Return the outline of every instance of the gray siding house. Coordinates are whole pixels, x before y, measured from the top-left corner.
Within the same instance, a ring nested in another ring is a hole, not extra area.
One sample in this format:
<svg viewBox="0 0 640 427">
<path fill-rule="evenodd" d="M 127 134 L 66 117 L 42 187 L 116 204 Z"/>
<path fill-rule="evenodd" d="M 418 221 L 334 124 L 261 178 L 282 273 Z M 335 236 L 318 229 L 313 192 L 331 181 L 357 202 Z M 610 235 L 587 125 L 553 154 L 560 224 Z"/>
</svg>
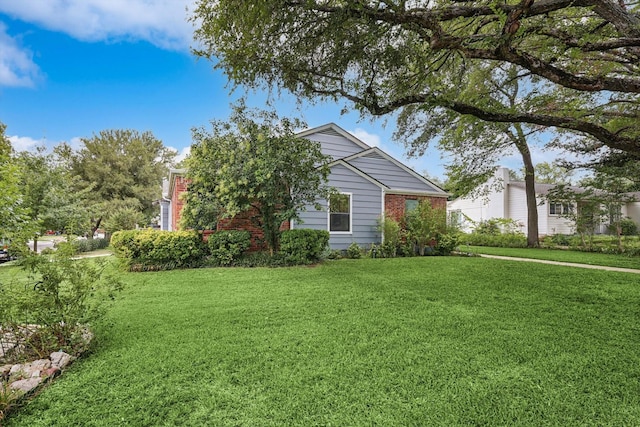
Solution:
<svg viewBox="0 0 640 427">
<path fill-rule="evenodd" d="M 381 243 L 383 238 L 382 233 L 377 230 L 378 220 L 383 214 L 400 221 L 405 212 L 421 200 L 429 200 L 434 207 L 446 207 L 447 193 L 425 178 L 378 148 L 370 146 L 331 122 L 322 126 L 301 132 L 298 136 L 319 142 L 323 153 L 333 158 L 328 184 L 341 193 L 330 200 L 319 200 L 323 209 L 319 211 L 310 205 L 299 215 L 301 220 L 291 224 L 291 228 L 306 228 L 328 230 L 330 234 L 330 245 L 332 249 L 344 250 L 354 242 L 363 247 Z"/>
<path fill-rule="evenodd" d="M 429 200 L 434 207 L 446 208 L 447 193 L 417 173 L 378 148 L 370 146 L 331 122 L 322 126 L 301 132 L 297 135 L 320 143 L 322 152 L 332 158 L 328 185 L 335 188 L 340 193 L 329 200 L 318 200 L 321 211 L 310 205 L 299 214 L 300 220 L 287 225 L 291 228 L 309 228 L 329 231 L 331 249 L 345 250 L 354 242 L 363 247 L 381 243 L 383 239 L 382 233 L 377 230 L 378 219 L 385 215 L 401 221 L 406 211 L 417 205 L 420 200 Z M 174 230 L 178 228 L 182 204 L 180 194 L 187 190 L 187 183 L 183 178 L 184 170 L 172 170 L 169 177 L 165 182 L 161 204 L 161 229 Z"/>
</svg>

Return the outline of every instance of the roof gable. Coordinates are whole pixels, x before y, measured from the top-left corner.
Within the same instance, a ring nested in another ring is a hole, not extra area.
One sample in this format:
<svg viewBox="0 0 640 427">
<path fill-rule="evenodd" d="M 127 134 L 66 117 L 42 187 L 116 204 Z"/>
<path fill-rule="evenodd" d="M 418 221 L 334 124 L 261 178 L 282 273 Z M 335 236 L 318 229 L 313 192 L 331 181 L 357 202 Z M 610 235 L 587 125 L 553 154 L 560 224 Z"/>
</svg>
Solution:
<svg viewBox="0 0 640 427">
<path fill-rule="evenodd" d="M 342 166 L 356 174 L 362 177 L 373 184 L 382 189 L 387 190 L 390 188 L 384 184 L 373 177 L 354 166 L 345 161 L 341 159 L 328 164 L 330 169 L 338 165 Z"/>
<path fill-rule="evenodd" d="M 377 147 L 373 147 L 368 149 L 344 158 L 344 161 L 358 168 L 395 191 L 421 192 L 446 196 L 446 192 L 430 181 Z"/>
<path fill-rule="evenodd" d="M 306 130 L 297 134 L 298 137 L 302 137 L 320 143 L 323 154 L 331 156 L 335 160 L 346 157 L 371 148 L 370 146 L 343 129 L 333 123 Z"/>
</svg>

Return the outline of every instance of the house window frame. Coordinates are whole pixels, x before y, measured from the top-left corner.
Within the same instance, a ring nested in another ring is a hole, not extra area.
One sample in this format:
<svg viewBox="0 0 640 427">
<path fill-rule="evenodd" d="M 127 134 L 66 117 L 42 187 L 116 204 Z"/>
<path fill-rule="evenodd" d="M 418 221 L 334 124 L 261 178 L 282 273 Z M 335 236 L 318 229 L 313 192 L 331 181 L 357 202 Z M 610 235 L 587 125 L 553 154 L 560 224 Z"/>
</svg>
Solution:
<svg viewBox="0 0 640 427">
<path fill-rule="evenodd" d="M 332 213 L 331 208 L 331 197 L 328 201 L 327 218 L 327 228 L 330 234 L 343 234 L 347 235 L 353 233 L 353 226 L 352 222 L 353 218 L 353 194 L 349 192 L 339 192 L 338 195 L 344 195 L 349 197 L 349 213 L 348 211 L 349 219 L 349 231 L 331 231 L 331 217 Z M 345 214 L 342 212 L 335 212 L 338 214 Z"/>
<path fill-rule="evenodd" d="M 549 202 L 549 207 L 548 212 L 550 216 L 559 216 L 571 214 L 573 210 L 573 206 L 571 203 L 555 202 Z"/>
</svg>

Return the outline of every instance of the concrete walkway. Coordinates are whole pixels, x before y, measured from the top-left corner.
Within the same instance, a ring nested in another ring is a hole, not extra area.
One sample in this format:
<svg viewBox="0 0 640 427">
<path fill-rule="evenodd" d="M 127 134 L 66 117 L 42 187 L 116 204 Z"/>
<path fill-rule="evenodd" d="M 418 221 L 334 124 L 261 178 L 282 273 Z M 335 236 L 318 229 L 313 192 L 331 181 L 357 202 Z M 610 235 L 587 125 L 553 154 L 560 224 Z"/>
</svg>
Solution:
<svg viewBox="0 0 640 427">
<path fill-rule="evenodd" d="M 640 274 L 640 269 L 635 269 L 625 268 L 594 265 L 574 263 L 554 261 L 548 260 L 525 258 L 512 257 L 493 255 L 479 254 L 480 257 L 504 260 L 539 263 L 581 268 L 601 270 L 620 272 Z"/>
</svg>

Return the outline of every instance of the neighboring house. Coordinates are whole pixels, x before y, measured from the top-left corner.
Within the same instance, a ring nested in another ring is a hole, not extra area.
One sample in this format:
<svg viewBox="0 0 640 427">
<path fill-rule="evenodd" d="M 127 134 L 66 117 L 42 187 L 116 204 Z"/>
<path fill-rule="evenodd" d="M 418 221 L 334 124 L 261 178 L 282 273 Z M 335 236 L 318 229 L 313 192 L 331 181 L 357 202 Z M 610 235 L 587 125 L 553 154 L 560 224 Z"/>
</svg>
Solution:
<svg viewBox="0 0 640 427">
<path fill-rule="evenodd" d="M 462 197 L 448 202 L 448 210 L 450 218 L 460 226 L 463 231 L 471 231 L 475 223 L 494 218 L 500 218 L 511 219 L 517 222 L 522 232 L 527 234 L 527 214 L 525 185 L 524 181 L 511 181 L 508 168 L 498 168 L 493 176 L 489 181 L 474 192 L 475 196 Z M 547 200 L 548 193 L 556 185 L 535 183 L 535 190 L 538 208 L 538 226 L 540 235 L 571 234 L 575 232 L 574 222 L 564 216 L 568 210 L 575 208 L 565 203 L 557 203 Z M 621 209 L 622 216 L 632 218 L 636 223 L 640 223 L 640 198 L 636 197 L 633 201 L 623 203 Z M 598 234 L 606 233 L 608 224 L 602 224 L 594 231 Z M 573 186 L 569 188 L 577 193 L 584 192 L 583 188 Z"/>
<path fill-rule="evenodd" d="M 320 143 L 323 153 L 332 157 L 328 184 L 340 193 L 329 200 L 318 200 L 323 209 L 319 211 L 312 206 L 307 206 L 305 211 L 299 212 L 300 220 L 289 224 L 283 224 L 283 228 L 306 228 L 328 230 L 330 234 L 330 248 L 335 249 L 345 249 L 354 242 L 363 247 L 381 243 L 383 236 L 377 228 L 379 218 L 385 214 L 400 221 L 407 210 L 416 206 L 419 201 L 428 200 L 435 207 L 446 208 L 447 193 L 419 174 L 376 147 L 371 147 L 333 123 L 300 132 L 298 136 Z M 167 217 L 161 216 L 163 229 L 176 230 L 182 205 L 179 194 L 187 189 L 182 170 L 172 170 L 167 181 L 167 189 L 163 196 Z M 246 217 L 242 215 L 231 220 L 227 220 L 218 225 L 218 229 L 249 229 L 255 237 L 260 232 L 250 225 Z"/>
</svg>

